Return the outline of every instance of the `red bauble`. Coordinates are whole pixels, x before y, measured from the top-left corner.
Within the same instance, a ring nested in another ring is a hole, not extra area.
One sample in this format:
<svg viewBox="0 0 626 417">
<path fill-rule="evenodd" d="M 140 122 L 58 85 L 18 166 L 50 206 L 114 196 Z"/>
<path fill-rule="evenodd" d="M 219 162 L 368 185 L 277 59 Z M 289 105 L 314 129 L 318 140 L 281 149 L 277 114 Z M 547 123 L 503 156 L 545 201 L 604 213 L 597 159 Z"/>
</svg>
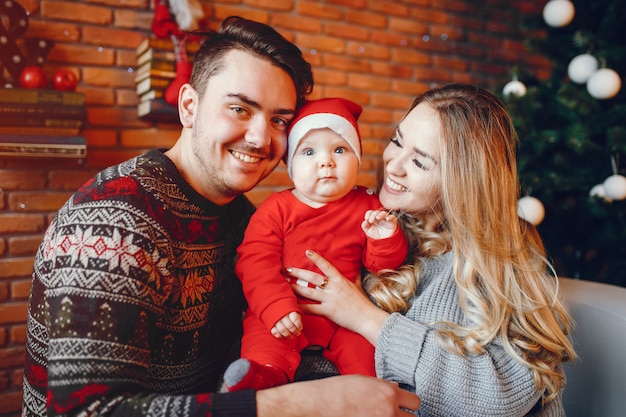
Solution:
<svg viewBox="0 0 626 417">
<path fill-rule="evenodd" d="M 74 91 L 78 83 L 77 77 L 75 73 L 69 70 L 65 69 L 59 69 L 54 73 L 52 78 L 52 82 L 54 89 L 64 91 Z"/>
<path fill-rule="evenodd" d="M 30 88 L 34 89 L 39 88 L 45 88 L 47 85 L 47 80 L 45 74 L 43 70 L 40 66 L 34 65 L 29 65 L 24 68 L 21 73 L 19 82 L 21 87 L 26 88 Z"/>
</svg>

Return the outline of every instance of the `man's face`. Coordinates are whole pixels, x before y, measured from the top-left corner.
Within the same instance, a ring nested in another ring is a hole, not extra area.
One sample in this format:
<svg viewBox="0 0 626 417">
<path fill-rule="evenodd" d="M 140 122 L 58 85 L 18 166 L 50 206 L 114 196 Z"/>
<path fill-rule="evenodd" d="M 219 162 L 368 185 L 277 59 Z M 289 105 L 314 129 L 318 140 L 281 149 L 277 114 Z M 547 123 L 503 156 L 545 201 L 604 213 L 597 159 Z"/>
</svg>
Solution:
<svg viewBox="0 0 626 417">
<path fill-rule="evenodd" d="M 198 101 L 197 94 L 191 87 L 181 93 L 196 95 L 195 103 L 191 105 L 193 121 L 191 128 L 191 153 L 186 168 L 186 177 L 197 191 L 218 204 L 227 202 L 236 196 L 253 188 L 275 168 L 280 161 L 286 149 L 287 140 L 286 129 L 294 115 L 297 97 L 293 81 L 285 71 L 265 60 L 240 50 L 232 50 L 224 56 L 220 71 L 208 80 L 204 96 Z"/>
</svg>

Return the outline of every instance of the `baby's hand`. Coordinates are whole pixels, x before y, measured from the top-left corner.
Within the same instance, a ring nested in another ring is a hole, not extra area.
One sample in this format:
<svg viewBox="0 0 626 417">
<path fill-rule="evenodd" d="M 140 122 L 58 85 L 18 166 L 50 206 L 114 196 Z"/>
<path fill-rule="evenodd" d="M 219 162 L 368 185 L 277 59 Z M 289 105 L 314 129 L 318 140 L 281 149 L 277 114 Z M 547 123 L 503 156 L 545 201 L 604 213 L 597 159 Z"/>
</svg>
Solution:
<svg viewBox="0 0 626 417">
<path fill-rule="evenodd" d="M 387 238 L 393 235 L 397 228 L 397 220 L 396 216 L 391 214 L 385 210 L 368 210 L 365 214 L 363 222 L 361 226 L 366 235 L 370 238 L 375 239 L 382 239 Z"/>
<path fill-rule="evenodd" d="M 279 339 L 289 339 L 293 337 L 301 334 L 303 327 L 301 313 L 294 311 L 289 313 L 275 323 L 274 327 L 270 330 L 273 336 Z"/>
</svg>

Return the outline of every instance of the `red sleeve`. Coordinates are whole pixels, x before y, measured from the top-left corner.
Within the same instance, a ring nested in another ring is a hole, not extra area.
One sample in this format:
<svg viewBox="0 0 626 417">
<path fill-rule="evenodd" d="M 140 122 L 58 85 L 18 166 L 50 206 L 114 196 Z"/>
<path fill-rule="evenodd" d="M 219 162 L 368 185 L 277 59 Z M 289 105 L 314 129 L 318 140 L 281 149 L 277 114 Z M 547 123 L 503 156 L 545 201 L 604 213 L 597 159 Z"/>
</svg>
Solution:
<svg viewBox="0 0 626 417">
<path fill-rule="evenodd" d="M 393 235 L 387 238 L 377 240 L 367 238 L 366 247 L 363 254 L 363 263 L 366 268 L 373 272 L 377 272 L 383 269 L 395 269 L 402 265 L 407 256 L 408 250 L 408 246 L 406 238 L 400 228 L 398 227 Z"/>
<path fill-rule="evenodd" d="M 251 218 L 242 243 L 237 251 L 239 257 L 236 267 L 236 272 L 242 283 L 243 291 L 249 307 L 255 315 L 261 319 L 269 329 L 283 316 L 292 311 L 300 311 L 295 294 L 282 273 L 283 261 L 284 224 L 288 208 L 280 204 L 280 193 L 271 196 L 261 204 Z"/>
</svg>

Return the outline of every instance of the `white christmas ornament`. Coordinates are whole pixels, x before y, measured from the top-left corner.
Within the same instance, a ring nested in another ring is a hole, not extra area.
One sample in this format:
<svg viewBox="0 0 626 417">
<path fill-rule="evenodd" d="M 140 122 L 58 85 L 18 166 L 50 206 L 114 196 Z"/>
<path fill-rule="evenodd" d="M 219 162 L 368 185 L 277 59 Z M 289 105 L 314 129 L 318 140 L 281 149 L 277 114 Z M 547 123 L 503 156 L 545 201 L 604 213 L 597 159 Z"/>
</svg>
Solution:
<svg viewBox="0 0 626 417">
<path fill-rule="evenodd" d="M 543 205 L 540 200 L 534 197 L 530 196 L 524 196 L 518 200 L 518 215 L 522 218 L 530 223 L 535 226 L 539 225 L 543 221 L 545 214 L 545 210 Z"/>
<path fill-rule="evenodd" d="M 589 54 L 581 54 L 572 59 L 572 60 L 568 66 L 568 76 L 572 81 L 583 85 L 598 68 L 598 60 L 593 56 Z"/>
<path fill-rule="evenodd" d="M 554 27 L 562 27 L 568 25 L 573 19 L 575 12 L 574 5 L 568 0 L 550 0 L 545 4 L 543 11 L 543 18 L 548 25 Z"/>
<path fill-rule="evenodd" d="M 524 96 L 527 90 L 526 86 L 521 82 L 517 80 L 511 80 L 503 87 L 503 92 L 504 96 L 513 94 L 518 97 Z"/>
<path fill-rule="evenodd" d="M 596 197 L 604 199 L 608 201 L 612 201 L 608 198 L 607 198 L 605 189 L 603 184 L 595 184 L 597 185 L 593 186 L 589 193 L 590 197 Z"/>
<path fill-rule="evenodd" d="M 609 68 L 601 68 L 593 73 L 587 82 L 587 90 L 591 96 L 597 99 L 609 99 L 614 97 L 621 90 L 621 78 L 617 72 Z"/>
<path fill-rule="evenodd" d="M 626 177 L 621 175 L 615 174 L 610 176 L 605 180 L 603 184 L 606 196 L 611 199 L 616 200 L 622 200 L 626 198 Z"/>
</svg>

